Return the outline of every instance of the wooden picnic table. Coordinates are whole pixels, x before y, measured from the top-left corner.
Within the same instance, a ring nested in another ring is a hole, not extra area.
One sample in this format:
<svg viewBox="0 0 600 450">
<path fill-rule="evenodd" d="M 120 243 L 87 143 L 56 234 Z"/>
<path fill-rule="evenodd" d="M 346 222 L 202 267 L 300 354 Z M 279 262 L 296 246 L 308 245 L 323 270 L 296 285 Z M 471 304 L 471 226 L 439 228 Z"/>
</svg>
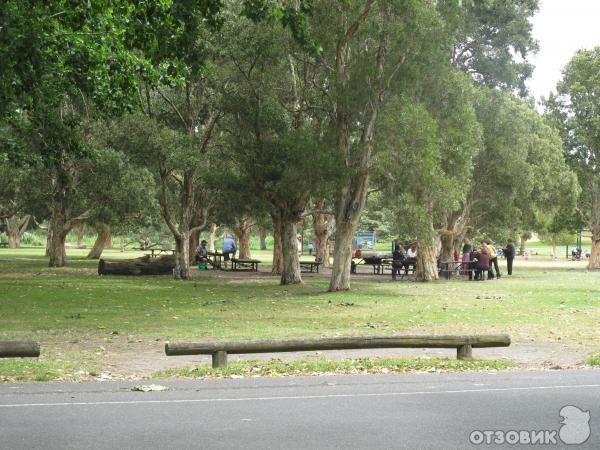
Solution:
<svg viewBox="0 0 600 450">
<path fill-rule="evenodd" d="M 470 264 L 474 261 L 440 261 L 439 273 L 443 275 L 446 279 L 450 279 L 453 273 L 466 271 L 470 270 Z"/>
<path fill-rule="evenodd" d="M 232 266 L 232 271 L 251 271 L 258 272 L 258 265 L 262 261 L 254 259 L 243 259 L 231 258 Z"/>
<path fill-rule="evenodd" d="M 221 269 L 222 263 L 223 253 L 222 253 L 215 251 L 213 252 L 207 252 L 208 256 L 212 257 L 212 265 L 214 270 L 219 269 Z"/>
<path fill-rule="evenodd" d="M 146 250 L 150 252 L 150 254 L 148 254 L 151 258 L 155 258 L 156 257 L 162 253 L 168 253 L 175 254 L 175 250 L 169 249 L 149 248 Z"/>
<path fill-rule="evenodd" d="M 302 269 L 306 269 L 301 271 L 306 273 L 308 272 L 313 273 L 313 270 L 318 273 L 319 271 L 319 266 L 322 265 L 322 262 L 310 261 L 301 261 L 299 262 L 301 270 Z"/>
</svg>

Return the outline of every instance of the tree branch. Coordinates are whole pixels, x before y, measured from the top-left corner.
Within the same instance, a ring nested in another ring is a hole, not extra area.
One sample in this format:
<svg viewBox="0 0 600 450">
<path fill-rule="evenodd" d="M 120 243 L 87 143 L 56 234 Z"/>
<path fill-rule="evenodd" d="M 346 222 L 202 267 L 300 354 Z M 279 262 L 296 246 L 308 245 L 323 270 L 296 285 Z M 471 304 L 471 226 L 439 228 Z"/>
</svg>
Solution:
<svg viewBox="0 0 600 450">
<path fill-rule="evenodd" d="M 159 94 L 171 107 L 176 114 L 177 114 L 181 121 L 185 129 L 189 129 L 187 122 L 179 110 L 172 100 L 165 95 L 160 89 L 156 88 L 156 89 Z"/>
</svg>

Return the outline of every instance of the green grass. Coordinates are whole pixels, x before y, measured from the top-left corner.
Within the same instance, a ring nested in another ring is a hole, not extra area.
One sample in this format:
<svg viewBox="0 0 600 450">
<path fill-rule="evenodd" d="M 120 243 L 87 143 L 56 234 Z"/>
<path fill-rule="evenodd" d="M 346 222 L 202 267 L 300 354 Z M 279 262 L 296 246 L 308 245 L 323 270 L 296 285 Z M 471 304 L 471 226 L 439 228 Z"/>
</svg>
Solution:
<svg viewBox="0 0 600 450">
<path fill-rule="evenodd" d="M 319 358 L 288 361 L 274 359 L 266 361 L 256 360 L 229 362 L 228 367 L 223 369 L 214 369 L 208 365 L 187 366 L 155 372 L 150 378 L 191 378 L 226 377 L 234 375 L 247 377 L 260 376 L 275 377 L 293 375 L 350 374 L 389 373 L 399 373 L 421 371 L 431 372 L 436 371 L 465 371 L 504 370 L 518 367 L 513 362 L 502 360 L 476 360 L 468 361 L 437 358 L 430 359 L 420 358 L 374 358 L 334 360 Z"/>
<path fill-rule="evenodd" d="M 390 277 L 354 277 L 351 292 L 327 293 L 327 278 L 307 278 L 304 285 L 280 286 L 277 278 L 264 273 L 260 275 L 193 271 L 194 281 L 178 283 L 168 276 L 142 277 L 97 276 L 97 262 L 84 260 L 85 250 L 68 250 L 69 266 L 61 269 L 49 268 L 41 248 L 24 248 L 19 250 L 0 249 L 0 339 L 33 339 L 41 342 L 43 352 L 67 352 L 63 363 L 88 363 L 101 369 L 106 365 L 103 353 L 93 351 L 99 346 L 105 346 L 110 354 L 132 351 L 135 343 L 142 341 L 141 345 L 167 340 L 201 338 L 253 339 L 402 333 L 425 334 L 509 333 L 515 342 L 556 343 L 583 350 L 597 351 L 600 340 L 600 272 L 587 272 L 581 262 L 557 262 L 544 258 L 532 258 L 526 263 L 518 259 L 515 264 L 515 276 L 491 282 L 445 281 L 426 284 L 410 282 L 391 283 Z M 112 250 L 103 255 L 108 258 L 136 257 L 144 253 Z M 18 363 L 1 362 L 0 377 L 15 370 Z M 252 254 L 265 262 L 270 262 L 270 252 Z M 40 365 L 40 372 L 56 358 L 47 354 L 47 360 Z M 83 361 L 81 355 L 90 353 L 90 360 Z"/>
<path fill-rule="evenodd" d="M 585 363 L 586 364 L 590 366 L 599 367 L 600 367 L 600 353 L 596 353 L 591 355 L 590 355 L 586 358 Z"/>
<path fill-rule="evenodd" d="M 0 360 L 0 382 L 28 382 L 35 381 L 39 382 L 50 381 L 77 381 L 98 375 L 99 371 L 97 365 L 90 361 L 90 356 L 83 353 L 75 355 L 55 354 L 47 354 L 39 359 L 6 359 Z"/>
</svg>

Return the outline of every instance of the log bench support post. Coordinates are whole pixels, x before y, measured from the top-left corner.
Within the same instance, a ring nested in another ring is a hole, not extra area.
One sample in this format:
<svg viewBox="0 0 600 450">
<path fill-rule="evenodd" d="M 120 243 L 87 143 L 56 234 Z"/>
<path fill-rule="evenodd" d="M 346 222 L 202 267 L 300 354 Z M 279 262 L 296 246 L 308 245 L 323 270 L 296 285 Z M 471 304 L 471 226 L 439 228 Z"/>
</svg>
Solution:
<svg viewBox="0 0 600 450">
<path fill-rule="evenodd" d="M 33 341 L 12 341 L 0 340 L 0 358 L 34 357 L 40 357 L 40 343 Z"/>
<path fill-rule="evenodd" d="M 460 360 L 472 360 L 472 346 L 468 344 L 457 347 L 457 359 Z"/>
<path fill-rule="evenodd" d="M 212 354 L 212 368 L 227 368 L 227 352 L 225 351 L 220 350 L 213 353 Z"/>
</svg>

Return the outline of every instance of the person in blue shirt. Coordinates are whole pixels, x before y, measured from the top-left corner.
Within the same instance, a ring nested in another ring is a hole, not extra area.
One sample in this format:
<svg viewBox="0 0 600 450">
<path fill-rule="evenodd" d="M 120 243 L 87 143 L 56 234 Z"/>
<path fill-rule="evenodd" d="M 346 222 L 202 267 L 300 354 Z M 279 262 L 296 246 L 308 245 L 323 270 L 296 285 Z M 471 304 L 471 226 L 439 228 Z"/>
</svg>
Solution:
<svg viewBox="0 0 600 450">
<path fill-rule="evenodd" d="M 225 268 L 227 268 L 228 261 L 234 256 L 237 250 L 236 244 L 231 234 L 227 234 L 223 242 L 222 250 L 224 265 Z"/>
</svg>

